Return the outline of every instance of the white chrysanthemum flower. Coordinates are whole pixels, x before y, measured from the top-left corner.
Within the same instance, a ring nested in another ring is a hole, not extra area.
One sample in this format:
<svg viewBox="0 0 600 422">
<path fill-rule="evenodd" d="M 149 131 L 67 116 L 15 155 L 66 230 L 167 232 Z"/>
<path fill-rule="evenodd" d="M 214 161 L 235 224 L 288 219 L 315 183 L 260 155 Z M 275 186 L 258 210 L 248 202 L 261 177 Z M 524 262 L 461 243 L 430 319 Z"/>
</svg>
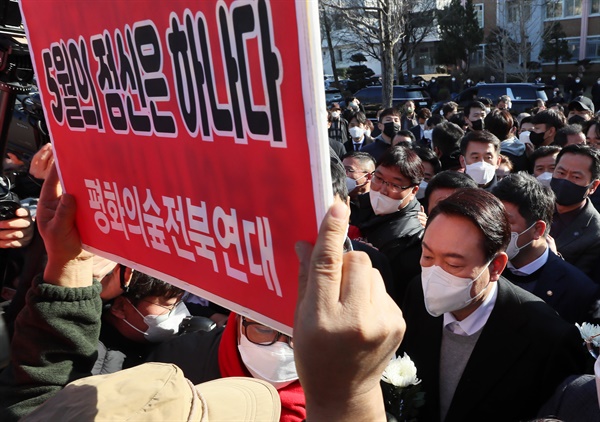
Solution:
<svg viewBox="0 0 600 422">
<path fill-rule="evenodd" d="M 592 337 L 591 341 L 594 346 L 600 347 L 600 325 L 592 324 L 585 322 L 581 325 L 575 324 L 578 329 L 579 329 L 582 339 L 586 340 Z"/>
<path fill-rule="evenodd" d="M 417 369 L 414 363 L 406 353 L 405 353 L 403 357 L 398 357 L 390 361 L 382 375 L 382 380 L 397 387 L 407 387 L 411 385 L 417 385 L 422 381 L 417 378 Z"/>
</svg>

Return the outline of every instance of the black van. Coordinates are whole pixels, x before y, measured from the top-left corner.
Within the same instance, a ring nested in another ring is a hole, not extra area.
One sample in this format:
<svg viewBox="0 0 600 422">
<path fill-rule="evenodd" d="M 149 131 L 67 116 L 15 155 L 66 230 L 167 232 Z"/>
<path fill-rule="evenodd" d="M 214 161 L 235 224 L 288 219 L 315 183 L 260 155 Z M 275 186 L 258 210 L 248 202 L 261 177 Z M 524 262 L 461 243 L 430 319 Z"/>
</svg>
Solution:
<svg viewBox="0 0 600 422">
<path fill-rule="evenodd" d="M 483 83 L 469 88 L 454 96 L 452 101 L 457 102 L 461 111 L 468 103 L 480 97 L 485 97 L 490 99 L 494 105 L 497 104 L 499 97 L 503 95 L 507 95 L 511 98 L 512 106 L 510 110 L 512 114 L 517 115 L 523 112 L 529 112 L 536 104 L 536 99 L 548 100 L 545 90 L 545 84 L 523 83 Z M 432 112 L 438 111 L 443 104 L 438 102 Z"/>
<path fill-rule="evenodd" d="M 393 95 L 392 106 L 397 107 L 409 100 L 413 101 L 417 109 L 431 106 L 431 100 L 428 93 L 421 87 L 417 85 L 397 85 L 393 87 Z M 382 106 L 382 86 L 369 86 L 358 91 L 353 95 L 358 98 L 361 104 L 364 108 L 367 116 L 372 118 L 376 117 L 377 112 Z"/>
</svg>

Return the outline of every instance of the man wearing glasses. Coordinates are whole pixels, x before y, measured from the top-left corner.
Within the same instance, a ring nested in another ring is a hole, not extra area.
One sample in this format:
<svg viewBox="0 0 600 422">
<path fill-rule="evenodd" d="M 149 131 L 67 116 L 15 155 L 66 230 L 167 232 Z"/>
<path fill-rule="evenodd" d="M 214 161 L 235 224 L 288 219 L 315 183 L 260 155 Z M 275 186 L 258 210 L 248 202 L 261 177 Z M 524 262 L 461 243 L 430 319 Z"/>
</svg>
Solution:
<svg viewBox="0 0 600 422">
<path fill-rule="evenodd" d="M 179 288 L 140 272 L 134 272 L 125 292 L 112 300 L 103 313 L 98 349 L 98 357 L 92 371 L 93 375 L 111 373 L 143 363 L 157 344 L 170 339 L 178 334 L 180 325 L 184 318 L 191 315 L 181 299 L 185 291 Z M 119 269 L 112 272 L 119 273 Z"/>
<path fill-rule="evenodd" d="M 226 377 L 255 377 L 271 383 L 278 391 L 282 402 L 282 420 L 301 420 L 306 418 L 304 394 L 299 382 L 294 361 L 293 342 L 290 337 L 248 318 L 231 312 L 224 329 L 215 329 L 209 332 L 196 332 L 183 335 L 158 346 L 149 357 L 147 361 L 174 363 L 182 369 L 187 378 L 195 384 Z"/>
<path fill-rule="evenodd" d="M 415 198 L 423 177 L 422 161 L 414 151 L 404 147 L 391 147 L 382 157 L 372 177 L 370 192 L 358 197 L 359 208 L 352 212 L 351 223 L 359 228 L 366 241 L 371 244 L 386 256 L 391 264 L 395 280 L 396 295 L 393 299 L 400 303 L 407 283 L 420 272 L 419 261 L 423 228 L 418 219 L 420 204 Z"/>
</svg>

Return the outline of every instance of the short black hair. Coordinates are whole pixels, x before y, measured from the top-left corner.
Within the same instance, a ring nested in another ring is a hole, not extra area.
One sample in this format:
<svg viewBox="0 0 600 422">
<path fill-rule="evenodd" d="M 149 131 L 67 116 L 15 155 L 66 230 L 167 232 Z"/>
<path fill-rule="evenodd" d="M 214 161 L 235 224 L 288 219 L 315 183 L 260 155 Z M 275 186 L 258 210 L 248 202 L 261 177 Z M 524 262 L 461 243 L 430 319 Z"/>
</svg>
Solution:
<svg viewBox="0 0 600 422">
<path fill-rule="evenodd" d="M 422 162 L 427 162 L 431 164 L 434 170 L 435 175 L 441 171 L 441 163 L 439 159 L 435 153 L 429 148 L 420 146 L 416 146 L 414 150 L 420 158 Z"/>
<path fill-rule="evenodd" d="M 430 196 L 435 190 L 445 188 L 450 189 L 473 188 L 478 188 L 477 183 L 469 176 L 464 173 L 452 170 L 446 170 L 435 175 L 429 182 L 425 191 L 424 198 L 428 201 Z"/>
<path fill-rule="evenodd" d="M 511 114 L 508 110 L 504 109 L 494 109 L 484 118 L 485 129 L 494 135 L 500 140 L 507 140 L 509 137 L 514 123 L 513 118 Z"/>
<path fill-rule="evenodd" d="M 551 189 L 543 185 L 534 177 L 524 172 L 520 172 L 507 175 L 502 179 L 492 188 L 491 192 L 500 200 L 517 206 L 519 214 L 524 218 L 528 226 L 539 220 L 545 221 L 549 232 L 555 207 L 555 195 Z"/>
<path fill-rule="evenodd" d="M 442 122 L 434 127 L 432 134 L 432 146 L 436 148 L 441 152 L 443 156 L 447 156 L 453 153 L 460 148 L 460 142 L 465 133 L 460 126 L 450 122 Z"/>
<path fill-rule="evenodd" d="M 578 124 L 570 124 L 557 131 L 557 132 L 554 138 L 553 144 L 561 147 L 565 147 L 568 142 L 568 136 L 573 135 L 577 135 L 582 133 L 582 126 Z"/>
<path fill-rule="evenodd" d="M 414 135 L 411 131 L 407 130 L 399 130 L 401 131 L 397 132 L 395 136 L 401 135 L 399 136 L 401 136 L 410 138 L 411 142 L 411 144 L 414 144 L 416 141 L 416 139 Z"/>
<path fill-rule="evenodd" d="M 558 130 L 562 128 L 567 125 L 567 121 L 563 113 L 550 109 L 546 109 L 548 110 L 543 110 L 533 115 L 531 121 L 532 124 L 544 124 L 548 127 L 546 128 L 553 127 Z"/>
<path fill-rule="evenodd" d="M 478 101 L 483 104 L 483 105 L 489 107 L 490 109 L 492 105 L 493 107 L 493 101 L 490 99 L 486 97 L 478 97 L 477 100 Z"/>
<path fill-rule="evenodd" d="M 379 116 L 379 122 L 382 122 L 383 118 L 389 115 L 396 116 L 400 118 L 402 117 L 400 111 L 393 107 L 383 109 Z"/>
<path fill-rule="evenodd" d="M 461 128 L 462 129 L 466 124 L 464 120 L 465 116 L 466 115 L 462 112 L 458 112 L 458 113 L 452 115 L 448 120 L 450 122 L 455 124 Z"/>
<path fill-rule="evenodd" d="M 520 128 L 526 123 L 532 123 L 532 116 L 530 115 L 522 118 L 519 124 L 519 128 Z"/>
<path fill-rule="evenodd" d="M 444 117 L 448 114 L 453 112 L 457 112 L 458 108 L 458 104 L 456 102 L 450 101 L 451 102 L 444 103 L 442 107 L 442 114 Z"/>
<path fill-rule="evenodd" d="M 485 105 L 480 101 L 473 101 L 469 103 L 464 108 L 464 117 L 468 119 L 471 109 L 476 108 L 483 110 L 485 110 Z"/>
<path fill-rule="evenodd" d="M 144 273 L 138 271 L 134 271 L 127 291 L 123 293 L 124 297 L 128 298 L 133 305 L 137 305 L 142 300 L 148 297 L 163 297 L 166 299 L 170 299 L 176 297 L 180 297 L 184 294 L 184 290 Z"/>
<path fill-rule="evenodd" d="M 533 151 L 529 158 L 529 161 L 531 165 L 531 171 L 532 173 L 535 166 L 536 160 L 540 158 L 550 156 L 559 153 L 561 149 L 561 147 L 554 145 L 550 145 L 548 146 L 543 146 L 539 147 Z"/>
<path fill-rule="evenodd" d="M 600 115 L 598 115 L 593 118 L 585 123 L 583 126 L 583 131 L 587 139 L 587 134 L 592 126 L 596 125 L 595 129 L 595 133 L 596 137 L 600 137 Z"/>
<path fill-rule="evenodd" d="M 399 146 L 395 146 L 388 149 L 383 155 L 379 162 L 378 167 L 395 168 L 405 177 L 410 180 L 411 186 L 419 185 L 423 179 L 423 169 L 422 162 L 418 155 L 412 150 L 406 147 Z"/>
<path fill-rule="evenodd" d="M 466 218 L 480 230 L 483 243 L 482 246 L 486 261 L 490 261 L 500 252 L 506 250 L 511 236 L 510 224 L 503 204 L 492 194 L 482 189 L 476 188 L 460 189 L 447 198 L 439 202 L 430 215 L 427 223 L 426 230 L 439 214 Z"/>
<path fill-rule="evenodd" d="M 432 116 L 431 110 L 428 108 L 424 107 L 424 108 L 419 109 L 416 113 L 417 118 L 425 119 L 426 120 Z"/>
<path fill-rule="evenodd" d="M 433 115 L 428 119 L 426 123 L 428 127 L 433 127 L 445 121 L 445 119 L 440 115 Z"/>
<path fill-rule="evenodd" d="M 356 119 L 359 124 L 361 124 L 366 125 L 367 121 L 367 119 L 366 115 L 362 112 L 354 112 L 350 114 L 349 114 L 347 119 L 346 119 L 349 124 L 351 120 Z"/>
<path fill-rule="evenodd" d="M 342 161 L 347 158 L 353 158 L 366 165 L 368 163 L 372 163 L 373 168 L 375 168 L 377 164 L 375 159 L 372 155 L 368 153 L 363 151 L 358 151 L 352 150 L 348 152 L 341 158 L 343 160 Z"/>
<path fill-rule="evenodd" d="M 330 158 L 330 170 L 331 174 L 332 186 L 334 198 L 337 196 L 343 201 L 346 202 L 349 194 L 346 182 L 346 172 L 344 167 L 342 163 L 337 156 Z"/>
<path fill-rule="evenodd" d="M 473 142 L 485 144 L 492 144 L 496 153 L 499 153 L 500 149 L 500 140 L 493 134 L 486 130 L 480 131 L 470 131 L 465 134 L 461 141 L 460 146 L 461 154 L 465 157 L 469 144 Z"/>
<path fill-rule="evenodd" d="M 579 155 L 587 156 L 591 158 L 591 164 L 589 169 L 592 177 L 592 181 L 596 180 L 600 178 L 600 151 L 596 149 L 586 145 L 577 144 L 575 145 L 569 145 L 563 148 L 559 153 L 556 160 L 557 166 L 562 156 L 567 153 Z"/>
</svg>

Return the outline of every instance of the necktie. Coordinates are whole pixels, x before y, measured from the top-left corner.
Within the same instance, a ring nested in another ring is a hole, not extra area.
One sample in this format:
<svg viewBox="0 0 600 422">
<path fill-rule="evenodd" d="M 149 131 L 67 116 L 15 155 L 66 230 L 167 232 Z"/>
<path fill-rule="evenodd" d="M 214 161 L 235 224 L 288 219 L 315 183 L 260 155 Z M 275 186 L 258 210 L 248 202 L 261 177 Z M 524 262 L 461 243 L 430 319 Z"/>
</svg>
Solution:
<svg viewBox="0 0 600 422">
<path fill-rule="evenodd" d="M 359 151 L 361 146 L 361 143 L 354 143 L 354 149 L 355 151 Z"/>
</svg>

